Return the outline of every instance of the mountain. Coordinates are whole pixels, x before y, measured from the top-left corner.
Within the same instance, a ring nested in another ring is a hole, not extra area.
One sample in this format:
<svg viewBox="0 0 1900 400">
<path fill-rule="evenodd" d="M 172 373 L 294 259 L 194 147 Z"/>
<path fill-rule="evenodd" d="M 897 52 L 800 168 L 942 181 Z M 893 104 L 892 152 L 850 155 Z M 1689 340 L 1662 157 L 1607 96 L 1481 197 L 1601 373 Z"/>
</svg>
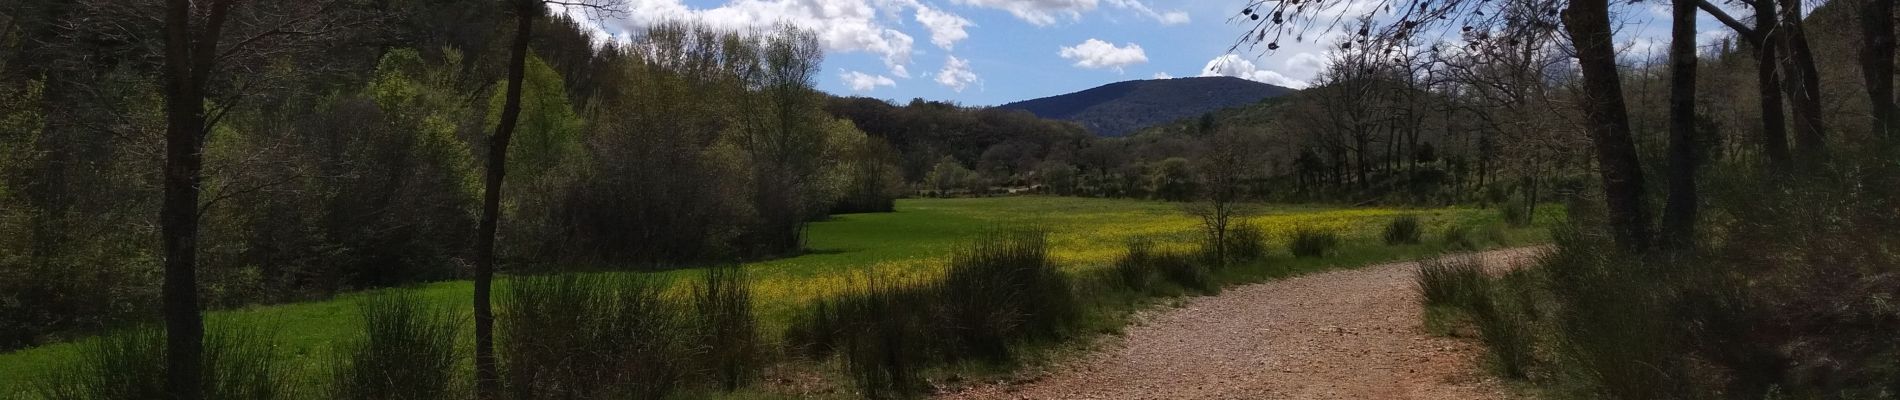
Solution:
<svg viewBox="0 0 1900 400">
<path fill-rule="evenodd" d="M 1286 95 L 1297 90 L 1233 77 L 1193 77 L 1185 78 L 1127 81 L 1109 84 L 1079 92 L 1006 104 L 995 108 L 1024 110 L 1044 118 L 1075 121 L 1099 136 L 1115 137 L 1124 136 L 1144 128 L 1231 107 L 1256 103 L 1264 99 Z"/>
</svg>

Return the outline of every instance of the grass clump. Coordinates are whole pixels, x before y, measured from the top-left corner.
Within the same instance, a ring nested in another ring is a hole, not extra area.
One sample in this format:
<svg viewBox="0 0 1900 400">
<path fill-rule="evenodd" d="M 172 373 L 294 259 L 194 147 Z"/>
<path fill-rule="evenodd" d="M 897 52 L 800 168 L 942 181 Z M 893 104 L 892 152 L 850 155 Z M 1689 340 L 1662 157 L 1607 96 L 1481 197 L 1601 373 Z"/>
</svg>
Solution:
<svg viewBox="0 0 1900 400">
<path fill-rule="evenodd" d="M 1230 262 L 1245 263 L 1265 258 L 1267 251 L 1267 241 L 1265 231 L 1255 224 L 1243 222 L 1230 227 L 1227 236 L 1226 251 Z"/>
<path fill-rule="evenodd" d="M 501 296 L 499 351 L 509 392 L 518 398 L 662 398 L 678 389 L 692 361 L 683 306 L 664 295 L 667 287 L 652 278 L 638 274 L 569 274 L 565 275 L 519 277 L 511 280 Z"/>
<path fill-rule="evenodd" d="M 734 265 L 707 268 L 694 292 L 694 300 L 697 334 L 700 346 L 706 353 L 701 359 L 706 365 L 703 369 L 709 372 L 723 390 L 731 391 L 757 376 L 763 364 L 757 317 L 754 311 L 751 281 L 744 268 Z"/>
<path fill-rule="evenodd" d="M 358 300 L 358 310 L 364 321 L 364 336 L 340 346 L 338 364 L 332 374 L 330 397 L 341 399 L 399 399 L 410 400 L 467 398 L 462 382 L 466 381 L 459 372 L 465 358 L 458 346 L 462 319 L 458 313 L 433 306 L 412 292 L 392 291 L 368 296 Z"/>
<path fill-rule="evenodd" d="M 872 398 L 903 397 L 918 394 L 924 387 L 918 372 L 922 368 L 970 359 L 995 364 L 1011 363 L 1020 344 L 1061 339 L 1083 315 L 1069 277 L 1060 272 L 1049 257 L 1046 233 L 1038 230 L 990 231 L 955 253 L 944 276 L 935 280 L 899 284 L 877 279 L 836 298 L 820 300 L 786 331 L 786 343 L 805 355 L 815 357 L 839 355 L 862 394 Z"/>
<path fill-rule="evenodd" d="M 53 400 L 137 400 L 170 398 L 166 390 L 165 331 L 158 326 L 141 326 L 96 338 L 82 345 L 79 358 L 47 370 L 34 384 L 35 392 L 41 399 Z M 256 330 L 213 325 L 205 337 L 202 364 L 204 397 L 211 399 L 282 399 L 297 398 L 289 384 L 292 373 L 290 366 L 275 358 L 271 350 L 276 337 Z"/>
<path fill-rule="evenodd" d="M 1330 256 L 1340 244 L 1339 234 L 1334 231 L 1310 227 L 1300 227 L 1295 230 L 1292 238 L 1289 242 L 1289 249 L 1291 253 L 1300 258 L 1320 258 Z"/>
<path fill-rule="evenodd" d="M 1383 234 L 1384 242 L 1388 245 L 1408 245 L 1421 243 L 1421 221 L 1416 215 L 1403 215 L 1393 220 L 1386 225 Z"/>
<path fill-rule="evenodd" d="M 1523 302 L 1500 294 L 1515 288 L 1501 284 L 1487 274 L 1481 260 L 1473 255 L 1430 258 L 1420 261 L 1415 280 L 1423 304 L 1429 311 L 1428 318 L 1437 313 L 1441 318 L 1446 310 L 1461 315 L 1476 326 L 1482 343 L 1490 353 L 1492 366 L 1500 375 L 1520 379 L 1526 377 L 1533 360 L 1533 341 Z M 1513 279 L 1511 283 L 1523 283 L 1521 279 Z"/>
<path fill-rule="evenodd" d="M 1471 227 L 1464 225 L 1450 225 L 1442 233 L 1441 241 L 1446 249 L 1458 251 L 1468 251 L 1478 249 L 1478 244 L 1472 239 Z"/>
</svg>

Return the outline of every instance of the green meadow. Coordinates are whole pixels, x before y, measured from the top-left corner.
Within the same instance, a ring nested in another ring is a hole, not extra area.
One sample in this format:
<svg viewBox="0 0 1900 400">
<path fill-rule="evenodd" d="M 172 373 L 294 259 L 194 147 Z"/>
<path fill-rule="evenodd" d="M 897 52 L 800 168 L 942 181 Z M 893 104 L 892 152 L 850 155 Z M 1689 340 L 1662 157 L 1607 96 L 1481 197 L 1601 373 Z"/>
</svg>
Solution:
<svg viewBox="0 0 1900 400">
<path fill-rule="evenodd" d="M 810 226 L 807 255 L 743 264 L 752 278 L 757 308 L 766 339 L 775 341 L 792 318 L 813 299 L 833 295 L 871 277 L 927 276 L 939 272 L 952 250 L 984 230 L 1012 227 L 1037 227 L 1049 230 L 1052 254 L 1067 272 L 1080 273 L 1107 267 L 1133 237 L 1148 237 L 1166 245 L 1188 246 L 1198 233 L 1197 221 L 1183 213 L 1180 204 L 1149 201 L 1047 197 L 1001 197 L 995 198 L 899 200 L 896 213 L 840 215 Z M 1547 234 L 1539 228 L 1508 228 L 1494 208 L 1349 208 L 1303 205 L 1255 205 L 1247 220 L 1266 231 L 1271 256 L 1256 265 L 1222 272 L 1226 283 L 1241 283 L 1304 272 L 1410 258 L 1445 251 L 1441 233 L 1454 226 L 1469 227 L 1471 238 L 1483 248 L 1545 242 Z M 210 323 L 260 327 L 276 336 L 279 355 L 293 362 L 313 386 L 332 363 L 328 352 L 338 344 L 361 333 L 361 325 L 354 300 L 364 295 L 358 292 L 322 301 L 252 307 L 208 313 Z M 36 374 L 73 357 L 84 341 L 50 345 L 0 355 L 0 397 L 22 394 Z M 1338 231 L 1343 241 L 1336 256 L 1316 259 L 1295 259 L 1286 249 L 1286 237 L 1300 227 Z M 428 299 L 463 310 L 470 310 L 471 284 L 466 281 L 451 281 L 385 290 L 410 290 Z M 1387 223 L 1404 214 L 1421 218 L 1425 240 L 1417 245 L 1387 246 L 1380 237 Z M 1533 226 L 1546 226 L 1562 212 L 1556 207 L 1542 207 Z M 674 280 L 698 276 L 693 268 L 653 273 Z M 506 279 L 498 282 L 499 290 L 506 290 Z"/>
</svg>

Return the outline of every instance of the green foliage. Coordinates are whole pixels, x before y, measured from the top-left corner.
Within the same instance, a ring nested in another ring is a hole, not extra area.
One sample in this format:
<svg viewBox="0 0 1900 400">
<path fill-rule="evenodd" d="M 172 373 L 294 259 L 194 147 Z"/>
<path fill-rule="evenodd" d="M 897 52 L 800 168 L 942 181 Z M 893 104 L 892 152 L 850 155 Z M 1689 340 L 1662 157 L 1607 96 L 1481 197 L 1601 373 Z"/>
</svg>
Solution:
<svg viewBox="0 0 1900 400">
<path fill-rule="evenodd" d="M 1420 243 L 1422 229 L 1419 218 L 1414 215 L 1403 215 L 1391 221 L 1385 228 L 1383 237 L 1386 245 L 1404 245 Z"/>
<path fill-rule="evenodd" d="M 684 305 L 666 296 L 666 286 L 643 275 L 592 275 L 570 274 L 554 276 L 530 276 L 513 278 L 500 295 L 498 345 L 508 392 L 520 399 L 555 397 L 576 398 L 661 398 L 678 389 L 693 362 Z"/>
<path fill-rule="evenodd" d="M 1147 290 L 1152 287 L 1145 284 L 1151 275 L 1157 275 L 1167 281 L 1190 291 L 1205 294 L 1214 294 L 1220 292 L 1220 284 L 1211 273 L 1202 258 L 1186 252 L 1157 249 L 1151 241 L 1139 239 L 1129 241 L 1126 252 L 1114 265 L 1125 287 L 1138 290 Z"/>
<path fill-rule="evenodd" d="M 763 367 L 761 338 L 758 329 L 758 321 L 754 311 L 752 291 L 753 284 L 743 267 L 736 266 L 717 266 L 705 269 L 702 279 L 694 291 L 696 326 L 700 347 L 708 353 L 696 358 L 704 363 L 722 389 L 732 391 L 756 377 Z"/>
<path fill-rule="evenodd" d="M 1179 157 L 1172 157 L 1150 165 L 1147 178 L 1149 190 L 1157 199 L 1172 201 L 1187 201 L 1193 199 L 1199 189 L 1196 179 L 1196 173 L 1187 159 Z"/>
<path fill-rule="evenodd" d="M 1470 227 L 1465 225 L 1452 225 L 1447 227 L 1443 232 L 1441 241 L 1446 248 L 1452 250 L 1474 250 L 1478 245 L 1473 241 Z"/>
<path fill-rule="evenodd" d="M 1502 283 L 1525 285 L 1531 283 L 1526 279 L 1514 279 L 1509 282 L 1496 282 L 1485 270 L 1480 258 L 1473 256 L 1448 256 L 1422 259 L 1414 279 L 1424 307 L 1428 309 L 1451 309 L 1461 312 L 1477 325 L 1481 340 L 1491 356 L 1491 365 L 1502 375 L 1516 379 L 1524 379 L 1533 363 L 1533 340 L 1523 307 L 1528 306 L 1500 293 L 1513 290 L 1524 291 L 1532 288 L 1507 286 Z"/>
<path fill-rule="evenodd" d="M 337 352 L 339 357 L 331 376 L 329 397 L 340 399 L 394 399 L 413 400 L 466 398 L 467 394 L 463 383 L 469 379 L 461 374 L 466 358 L 458 346 L 463 320 L 459 314 L 433 305 L 413 293 L 396 291 L 369 295 L 358 300 L 359 312 L 364 321 L 364 336 L 344 344 Z"/>
<path fill-rule="evenodd" d="M 518 124 L 509 144 L 508 161 L 509 176 L 518 182 L 535 180 L 556 166 L 578 155 L 583 122 L 570 105 L 563 77 L 538 56 L 529 55 L 522 85 L 520 116 Z M 495 84 L 494 93 L 490 99 L 486 126 L 492 128 L 499 124 L 501 111 L 506 100 L 505 81 Z"/>
<path fill-rule="evenodd" d="M 1340 243 L 1339 234 L 1334 231 L 1306 226 L 1295 229 L 1289 242 L 1289 249 L 1291 253 L 1300 258 L 1320 258 L 1332 255 Z"/>
<path fill-rule="evenodd" d="M 1268 249 L 1266 233 L 1263 229 L 1252 223 L 1243 221 L 1230 226 L 1226 235 L 1226 252 L 1229 258 L 1228 262 L 1249 262 L 1261 259 L 1267 255 Z"/>
<path fill-rule="evenodd" d="M 16 88 L 0 88 L 0 233 L 12 225 L 3 219 L 13 217 L 16 211 L 12 211 L 15 200 L 10 187 L 20 185 L 22 169 L 37 159 L 38 141 L 45 122 L 40 110 L 44 87 L 42 82 L 30 79 L 23 86 Z"/>
<path fill-rule="evenodd" d="M 165 333 L 161 328 L 146 325 L 93 339 L 84 345 L 80 357 L 45 369 L 34 386 L 38 397 L 49 400 L 138 400 L 168 398 L 165 388 Z M 203 369 L 205 376 L 203 393 L 207 399 L 289 399 L 300 398 L 293 391 L 290 380 L 293 374 L 288 365 L 275 358 L 271 351 L 275 341 L 274 336 L 249 328 L 212 325 L 204 339 Z"/>
</svg>

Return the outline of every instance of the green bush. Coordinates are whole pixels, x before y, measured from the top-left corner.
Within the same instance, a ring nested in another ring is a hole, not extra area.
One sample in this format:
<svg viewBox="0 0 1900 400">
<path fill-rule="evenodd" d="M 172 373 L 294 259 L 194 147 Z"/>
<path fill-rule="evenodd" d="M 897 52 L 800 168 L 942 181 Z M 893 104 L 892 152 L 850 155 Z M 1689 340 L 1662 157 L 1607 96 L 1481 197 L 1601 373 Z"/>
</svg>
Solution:
<svg viewBox="0 0 1900 400">
<path fill-rule="evenodd" d="M 51 367 L 37 378 L 33 388 L 39 397 L 49 400 L 137 400 L 169 398 L 166 388 L 165 331 L 158 326 L 144 326 L 97 337 L 82 344 L 77 358 Z M 204 399 L 281 399 L 298 398 L 290 387 L 291 368 L 274 357 L 274 336 L 254 330 L 213 325 L 206 330 L 202 363 Z"/>
<path fill-rule="evenodd" d="M 459 372 L 465 358 L 458 348 L 462 319 L 457 313 L 429 305 L 427 301 L 407 291 L 395 291 L 366 296 L 356 303 L 364 322 L 364 336 L 340 346 L 338 364 L 333 372 L 330 397 L 338 399 L 402 399 L 409 400 L 465 398 L 464 378 Z"/>
<path fill-rule="evenodd" d="M 1503 203 L 1499 210 L 1500 216 L 1503 221 L 1511 227 L 1523 228 L 1532 225 L 1533 216 L 1530 208 L 1516 201 L 1508 201 Z"/>
<path fill-rule="evenodd" d="M 1113 264 L 1115 280 L 1122 288 L 1138 292 L 1148 290 L 1152 281 L 1158 272 L 1157 265 L 1152 259 L 1157 256 L 1151 239 L 1143 238 L 1136 238 L 1128 241 L 1125 254 Z"/>
<path fill-rule="evenodd" d="M 1308 227 L 1301 227 L 1296 229 L 1289 243 L 1289 249 L 1291 253 L 1300 258 L 1311 258 L 1326 257 L 1332 254 L 1339 244 L 1339 236 L 1337 232 Z"/>
<path fill-rule="evenodd" d="M 1475 250 L 1480 246 L 1471 238 L 1471 227 L 1463 225 L 1453 225 L 1446 228 L 1443 232 L 1441 240 L 1446 249 L 1465 251 Z"/>
<path fill-rule="evenodd" d="M 1525 289 L 1501 287 L 1485 270 L 1481 260 L 1475 256 L 1450 256 L 1421 260 L 1415 280 L 1423 305 L 1427 308 L 1449 308 L 1464 313 L 1478 329 L 1482 343 L 1491 357 L 1491 365 L 1503 376 L 1520 379 L 1526 377 L 1528 369 L 1533 362 L 1533 339 L 1523 302 L 1511 297 L 1498 296 L 1500 291 Z M 1524 279 L 1514 279 L 1512 283 L 1523 283 Z"/>
<path fill-rule="evenodd" d="M 941 279 L 900 284 L 875 279 L 839 297 L 818 301 L 786 330 L 786 343 L 802 355 L 817 357 L 840 355 L 850 376 L 865 396 L 874 398 L 903 397 L 918 394 L 925 386 L 916 372 L 925 366 L 973 359 L 994 364 L 1011 362 L 1020 343 L 1059 339 L 1081 319 L 1081 308 L 1074 295 L 1070 278 L 1060 272 L 1049 258 L 1045 231 L 1021 230 L 986 233 L 953 255 L 948 271 Z"/>
<path fill-rule="evenodd" d="M 1243 222 L 1235 224 L 1228 229 L 1226 249 L 1228 257 L 1230 262 L 1248 262 L 1264 258 L 1267 252 L 1266 236 L 1264 230 L 1250 223 Z"/>
<path fill-rule="evenodd" d="M 1469 257 L 1434 257 L 1419 261 L 1419 266 L 1414 280 L 1423 307 L 1447 307 L 1462 308 L 1483 297 L 1488 289 L 1489 279 L 1481 265 Z"/>
<path fill-rule="evenodd" d="M 763 364 L 761 359 L 757 317 L 754 313 L 750 280 L 744 268 L 734 265 L 707 267 L 700 283 L 694 290 L 696 318 L 700 346 L 708 352 L 701 358 L 723 389 L 731 391 L 757 375 Z"/>
<path fill-rule="evenodd" d="M 1384 229 L 1384 240 L 1387 245 L 1404 245 L 1417 244 L 1421 242 L 1420 238 L 1422 230 L 1420 220 L 1416 215 L 1405 215 L 1392 220 Z"/>
<path fill-rule="evenodd" d="M 1201 258 L 1189 253 L 1156 249 L 1150 239 L 1136 239 L 1129 242 L 1126 253 L 1115 262 L 1116 274 L 1124 287 L 1136 291 L 1153 291 L 1152 280 L 1157 276 L 1172 284 L 1196 293 L 1211 294 L 1220 292 L 1220 286 L 1206 265 L 1208 251 L 1202 249 Z"/>
<path fill-rule="evenodd" d="M 642 274 L 568 274 L 555 276 L 530 276 L 511 279 L 500 296 L 498 342 L 505 382 L 515 398 L 662 398 L 680 388 L 693 360 L 684 305 L 664 295 L 667 286 Z"/>
</svg>

